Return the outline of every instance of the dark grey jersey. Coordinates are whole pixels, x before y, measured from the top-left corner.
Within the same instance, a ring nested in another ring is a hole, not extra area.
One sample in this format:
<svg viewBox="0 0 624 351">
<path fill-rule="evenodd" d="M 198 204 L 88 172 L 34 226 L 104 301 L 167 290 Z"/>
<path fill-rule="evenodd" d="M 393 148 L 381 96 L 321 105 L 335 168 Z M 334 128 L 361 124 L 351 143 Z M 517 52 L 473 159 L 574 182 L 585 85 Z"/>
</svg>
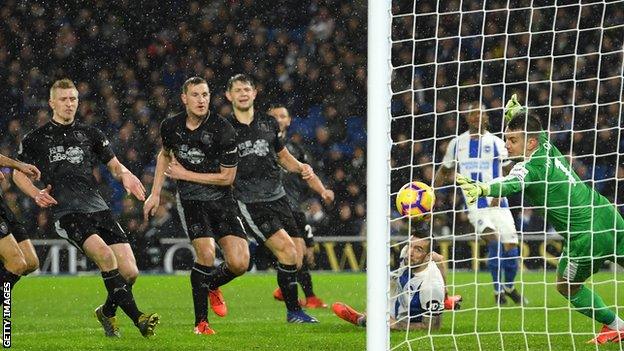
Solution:
<svg viewBox="0 0 624 351">
<path fill-rule="evenodd" d="M 115 156 L 108 140 L 101 131 L 93 127 L 74 122 L 70 125 L 63 125 L 50 121 L 41 127 L 27 134 L 20 145 L 17 158 L 21 161 L 35 165 L 41 172 L 41 180 L 44 185 L 52 185 L 51 194 L 59 203 L 51 208 L 55 220 L 66 214 L 73 213 L 91 213 L 105 210 L 109 208 L 97 189 L 97 184 L 93 174 L 93 168 L 101 164 L 106 164 Z"/>
<path fill-rule="evenodd" d="M 275 119 L 261 112 L 254 112 L 254 118 L 250 125 L 242 124 L 232 114 L 229 119 L 237 133 L 237 140 L 239 163 L 235 180 L 234 194 L 237 199 L 245 203 L 274 201 L 285 195 L 281 179 L 281 169 L 277 161 L 277 155 L 284 147 L 282 140 L 278 136 L 279 128 Z"/>
<path fill-rule="evenodd" d="M 283 183 L 289 204 L 294 211 L 301 211 L 301 204 L 306 201 L 308 192 L 308 187 L 306 182 L 302 179 L 300 174 L 289 172 L 283 168 Z M 293 156 L 299 161 L 303 163 L 310 163 L 308 155 L 302 146 L 289 140 L 285 142 L 285 146 Z"/>
<path fill-rule="evenodd" d="M 186 112 L 167 118 L 161 124 L 161 136 L 165 152 L 171 152 L 184 168 L 196 173 L 220 173 L 220 167 L 236 167 L 238 162 L 236 143 L 236 133 L 230 122 L 215 113 L 210 113 L 198 128 L 191 130 L 186 127 Z M 232 196 L 232 187 L 204 184 L 178 180 L 177 185 L 181 200 L 210 201 Z"/>
</svg>

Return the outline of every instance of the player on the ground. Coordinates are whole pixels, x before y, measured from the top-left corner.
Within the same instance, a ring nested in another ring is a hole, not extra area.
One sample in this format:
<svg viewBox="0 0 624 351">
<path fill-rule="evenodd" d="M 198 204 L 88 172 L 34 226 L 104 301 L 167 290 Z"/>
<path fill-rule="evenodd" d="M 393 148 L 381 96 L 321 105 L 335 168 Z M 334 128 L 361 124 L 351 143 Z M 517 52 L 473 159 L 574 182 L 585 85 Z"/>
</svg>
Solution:
<svg viewBox="0 0 624 351">
<path fill-rule="evenodd" d="M 9 283 L 8 289 L 11 290 L 21 277 L 30 273 L 38 268 L 39 262 L 33 246 L 22 223 L 19 222 L 12 211 L 7 205 L 3 197 L 0 194 L 0 257 L 2 264 L 0 267 L 0 287 L 4 288 L 4 283 Z M 36 166 L 26 163 L 18 161 L 0 154 L 0 167 L 7 167 L 21 172 L 29 178 L 33 180 L 39 180 L 41 175 Z M 4 175 L 0 171 L 0 181 L 4 180 Z"/>
<path fill-rule="evenodd" d="M 22 141 L 18 155 L 21 161 L 35 164 L 41 171 L 41 181 L 46 187 L 40 190 L 25 174 L 18 170 L 14 171 L 14 180 L 17 186 L 42 208 L 51 208 L 53 219 L 57 234 L 82 251 L 95 262 L 101 272 L 108 294 L 106 302 L 95 310 L 96 316 L 108 337 L 120 337 L 115 313 L 118 305 L 131 318 L 144 337 L 154 336 L 154 330 L 159 321 L 158 313 L 146 314 L 139 311 L 132 293 L 132 286 L 138 275 L 138 268 L 126 235 L 114 218 L 106 203 L 97 190 L 97 185 L 93 175 L 93 167 L 105 163 L 112 175 L 123 184 L 124 188 L 142 202 L 145 198 L 145 189 L 139 180 L 116 158 L 107 138 L 99 129 L 75 122 L 75 116 L 78 105 L 78 92 L 73 82 L 67 78 L 55 81 L 50 90 L 49 104 L 53 112 L 52 120 L 26 135 Z"/>
<path fill-rule="evenodd" d="M 301 204 L 307 201 L 303 191 L 307 186 L 299 175 L 284 170 L 283 175 L 283 183 L 288 203 L 290 207 L 297 225 L 298 230 L 304 234 L 304 240 L 306 248 L 302 265 L 297 275 L 297 281 L 301 286 L 304 292 L 306 298 L 302 305 L 308 308 L 324 308 L 328 306 L 319 298 L 314 293 L 311 275 L 309 270 L 314 264 L 314 241 L 312 227 L 306 223 L 305 213 L 301 209 Z M 293 142 L 287 137 L 287 132 L 292 120 L 289 111 L 284 105 L 278 104 L 269 107 L 268 114 L 275 118 L 278 123 L 282 142 L 291 154 L 300 162 L 309 164 L 308 154 L 301 145 Z M 320 195 L 327 204 L 333 202 L 334 194 L 332 190 L 327 189 Z M 273 294 L 274 298 L 281 301 L 284 299 L 280 288 L 278 286 Z"/>
<path fill-rule="evenodd" d="M 208 322 L 207 295 L 210 299 L 211 306 L 217 316 L 226 316 L 227 309 L 219 287 L 246 272 L 249 264 L 249 250 L 245 232 L 237 204 L 232 196 L 232 185 L 236 174 L 238 159 L 235 130 L 229 122 L 209 109 L 210 93 L 207 83 L 202 77 L 192 77 L 183 84 L 181 98 L 186 110 L 163 121 L 161 125 L 161 136 L 163 147 L 158 154 L 152 190 L 144 205 L 144 218 L 156 212 L 160 202 L 160 193 L 166 176 L 176 180 L 178 188 L 177 200 L 178 210 L 185 233 L 190 239 L 196 254 L 195 263 L 190 273 L 195 315 L 195 334 L 215 334 Z M 224 262 L 215 268 L 215 246 L 217 242 L 225 257 Z"/>
<path fill-rule="evenodd" d="M 390 330 L 438 330 L 442 322 L 442 313 L 444 309 L 445 289 L 444 278 L 437 262 L 441 261 L 442 257 L 431 249 L 431 237 L 420 237 L 416 235 L 411 235 L 409 244 L 403 248 L 401 256 L 401 268 L 391 276 L 392 296 L 390 307 Z M 332 305 L 332 309 L 337 316 L 355 325 L 366 326 L 366 315 L 341 302 L 337 302 Z"/>
<path fill-rule="evenodd" d="M 566 159 L 550 141 L 538 118 L 530 115 L 521 106 L 514 95 L 507 105 L 505 116 L 508 122 L 505 132 L 506 146 L 510 157 L 515 157 L 522 161 L 516 164 L 508 176 L 487 182 L 476 182 L 460 175 L 457 176 L 457 182 L 464 190 L 467 199 L 471 204 L 484 196 L 507 196 L 514 193 L 523 192 L 525 198 L 544 213 L 546 219 L 564 238 L 564 248 L 560 257 L 557 273 L 557 290 L 570 301 L 577 311 L 603 324 L 601 332 L 588 343 L 602 344 L 610 341 L 619 343 L 624 336 L 624 321 L 608 308 L 598 294 L 583 284 L 591 275 L 599 270 L 605 261 L 617 262 L 620 266 L 624 265 L 624 220 L 615 206 L 602 195 L 591 188 L 579 178 Z"/>
<path fill-rule="evenodd" d="M 304 234 L 299 231 L 286 198 L 286 194 L 281 181 L 281 167 L 291 172 L 298 173 L 316 193 L 322 194 L 326 190 L 309 165 L 300 162 L 292 156 L 279 137 L 279 128 L 275 119 L 259 111 L 254 111 L 254 103 L 257 93 L 252 79 L 243 74 L 238 74 L 227 80 L 226 97 L 232 104 L 233 112 L 229 119 L 237 132 L 239 162 L 234 187 L 234 193 L 242 213 L 253 235 L 273 253 L 277 259 L 277 282 L 282 292 L 287 309 L 287 321 L 293 323 L 315 323 L 319 321 L 304 312 L 298 302 L 297 272 L 301 266 L 305 249 Z"/>
<path fill-rule="evenodd" d="M 515 289 L 514 284 L 518 269 L 519 256 L 518 237 L 513 218 L 506 198 L 487 197 L 479 199 L 476 203 L 467 203 L 468 213 L 468 219 L 475 229 L 476 234 L 487 242 L 488 250 L 488 257 L 487 266 L 493 280 L 495 302 L 501 305 L 507 304 L 507 295 L 517 304 L 526 303 L 519 292 Z M 488 131 L 489 117 L 482 106 L 477 103 L 468 104 L 468 112 L 466 116 L 468 130 L 450 141 L 441 166 L 435 177 L 434 186 L 439 187 L 445 184 L 451 183 L 455 172 L 475 181 L 489 181 L 502 175 L 503 170 L 507 172 L 513 164 L 507 157 L 504 141 Z M 504 283 L 500 282 L 504 275 Z"/>
</svg>

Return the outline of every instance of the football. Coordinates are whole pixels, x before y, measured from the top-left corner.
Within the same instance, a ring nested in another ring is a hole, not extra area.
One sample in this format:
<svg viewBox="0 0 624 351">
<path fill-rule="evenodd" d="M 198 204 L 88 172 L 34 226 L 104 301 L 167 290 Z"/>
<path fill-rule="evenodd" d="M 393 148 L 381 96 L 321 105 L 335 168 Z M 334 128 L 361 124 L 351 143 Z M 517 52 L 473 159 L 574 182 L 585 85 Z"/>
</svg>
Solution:
<svg viewBox="0 0 624 351">
<path fill-rule="evenodd" d="M 435 202 L 435 195 L 433 189 L 427 184 L 418 181 L 414 181 L 404 185 L 397 194 L 396 201 L 396 207 L 401 216 L 406 216 L 418 220 L 425 219 L 430 212 Z"/>
</svg>

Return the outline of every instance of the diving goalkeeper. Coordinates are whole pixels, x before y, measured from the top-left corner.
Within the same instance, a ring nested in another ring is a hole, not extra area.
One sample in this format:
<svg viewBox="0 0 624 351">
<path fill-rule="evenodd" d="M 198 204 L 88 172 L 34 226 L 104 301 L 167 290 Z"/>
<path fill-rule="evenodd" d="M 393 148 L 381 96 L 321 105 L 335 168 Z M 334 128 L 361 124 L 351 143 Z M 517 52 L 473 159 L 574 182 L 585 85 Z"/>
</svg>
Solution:
<svg viewBox="0 0 624 351">
<path fill-rule="evenodd" d="M 624 337 L 624 321 L 608 308 L 598 294 L 582 284 L 607 261 L 616 262 L 620 265 L 624 265 L 624 220 L 615 207 L 605 197 L 582 182 L 560 151 L 548 141 L 547 133 L 543 130 L 539 119 L 529 115 L 519 103 L 515 95 L 506 105 L 505 118 L 508 122 L 505 132 L 506 147 L 510 157 L 515 157 L 522 161 L 516 164 L 508 176 L 496 179 L 486 183 L 476 182 L 460 175 L 456 177 L 457 184 L 464 190 L 467 201 L 474 202 L 480 197 L 487 196 L 500 197 L 524 191 L 524 197 L 536 207 L 541 207 L 542 214 L 564 239 L 564 248 L 560 258 L 557 273 L 557 289 L 579 312 L 603 324 L 600 333 L 587 343 L 602 344 L 609 342 L 620 342 Z"/>
</svg>

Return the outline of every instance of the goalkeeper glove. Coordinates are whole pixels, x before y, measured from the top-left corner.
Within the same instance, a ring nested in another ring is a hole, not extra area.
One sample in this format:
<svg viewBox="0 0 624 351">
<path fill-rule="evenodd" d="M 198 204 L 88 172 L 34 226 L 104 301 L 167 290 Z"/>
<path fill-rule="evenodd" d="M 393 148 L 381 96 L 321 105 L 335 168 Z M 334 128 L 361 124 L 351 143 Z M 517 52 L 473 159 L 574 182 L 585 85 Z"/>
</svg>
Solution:
<svg viewBox="0 0 624 351">
<path fill-rule="evenodd" d="M 504 116 L 506 122 L 509 123 L 514 117 L 520 113 L 525 111 L 526 110 L 518 101 L 517 94 L 513 94 L 511 98 L 507 103 L 505 107 Z"/>
<path fill-rule="evenodd" d="M 484 197 L 490 194 L 490 186 L 486 183 L 478 182 L 464 176 L 460 174 L 456 175 L 456 183 L 460 186 L 464 193 L 467 204 L 471 205 L 475 203 L 479 197 Z"/>
</svg>

